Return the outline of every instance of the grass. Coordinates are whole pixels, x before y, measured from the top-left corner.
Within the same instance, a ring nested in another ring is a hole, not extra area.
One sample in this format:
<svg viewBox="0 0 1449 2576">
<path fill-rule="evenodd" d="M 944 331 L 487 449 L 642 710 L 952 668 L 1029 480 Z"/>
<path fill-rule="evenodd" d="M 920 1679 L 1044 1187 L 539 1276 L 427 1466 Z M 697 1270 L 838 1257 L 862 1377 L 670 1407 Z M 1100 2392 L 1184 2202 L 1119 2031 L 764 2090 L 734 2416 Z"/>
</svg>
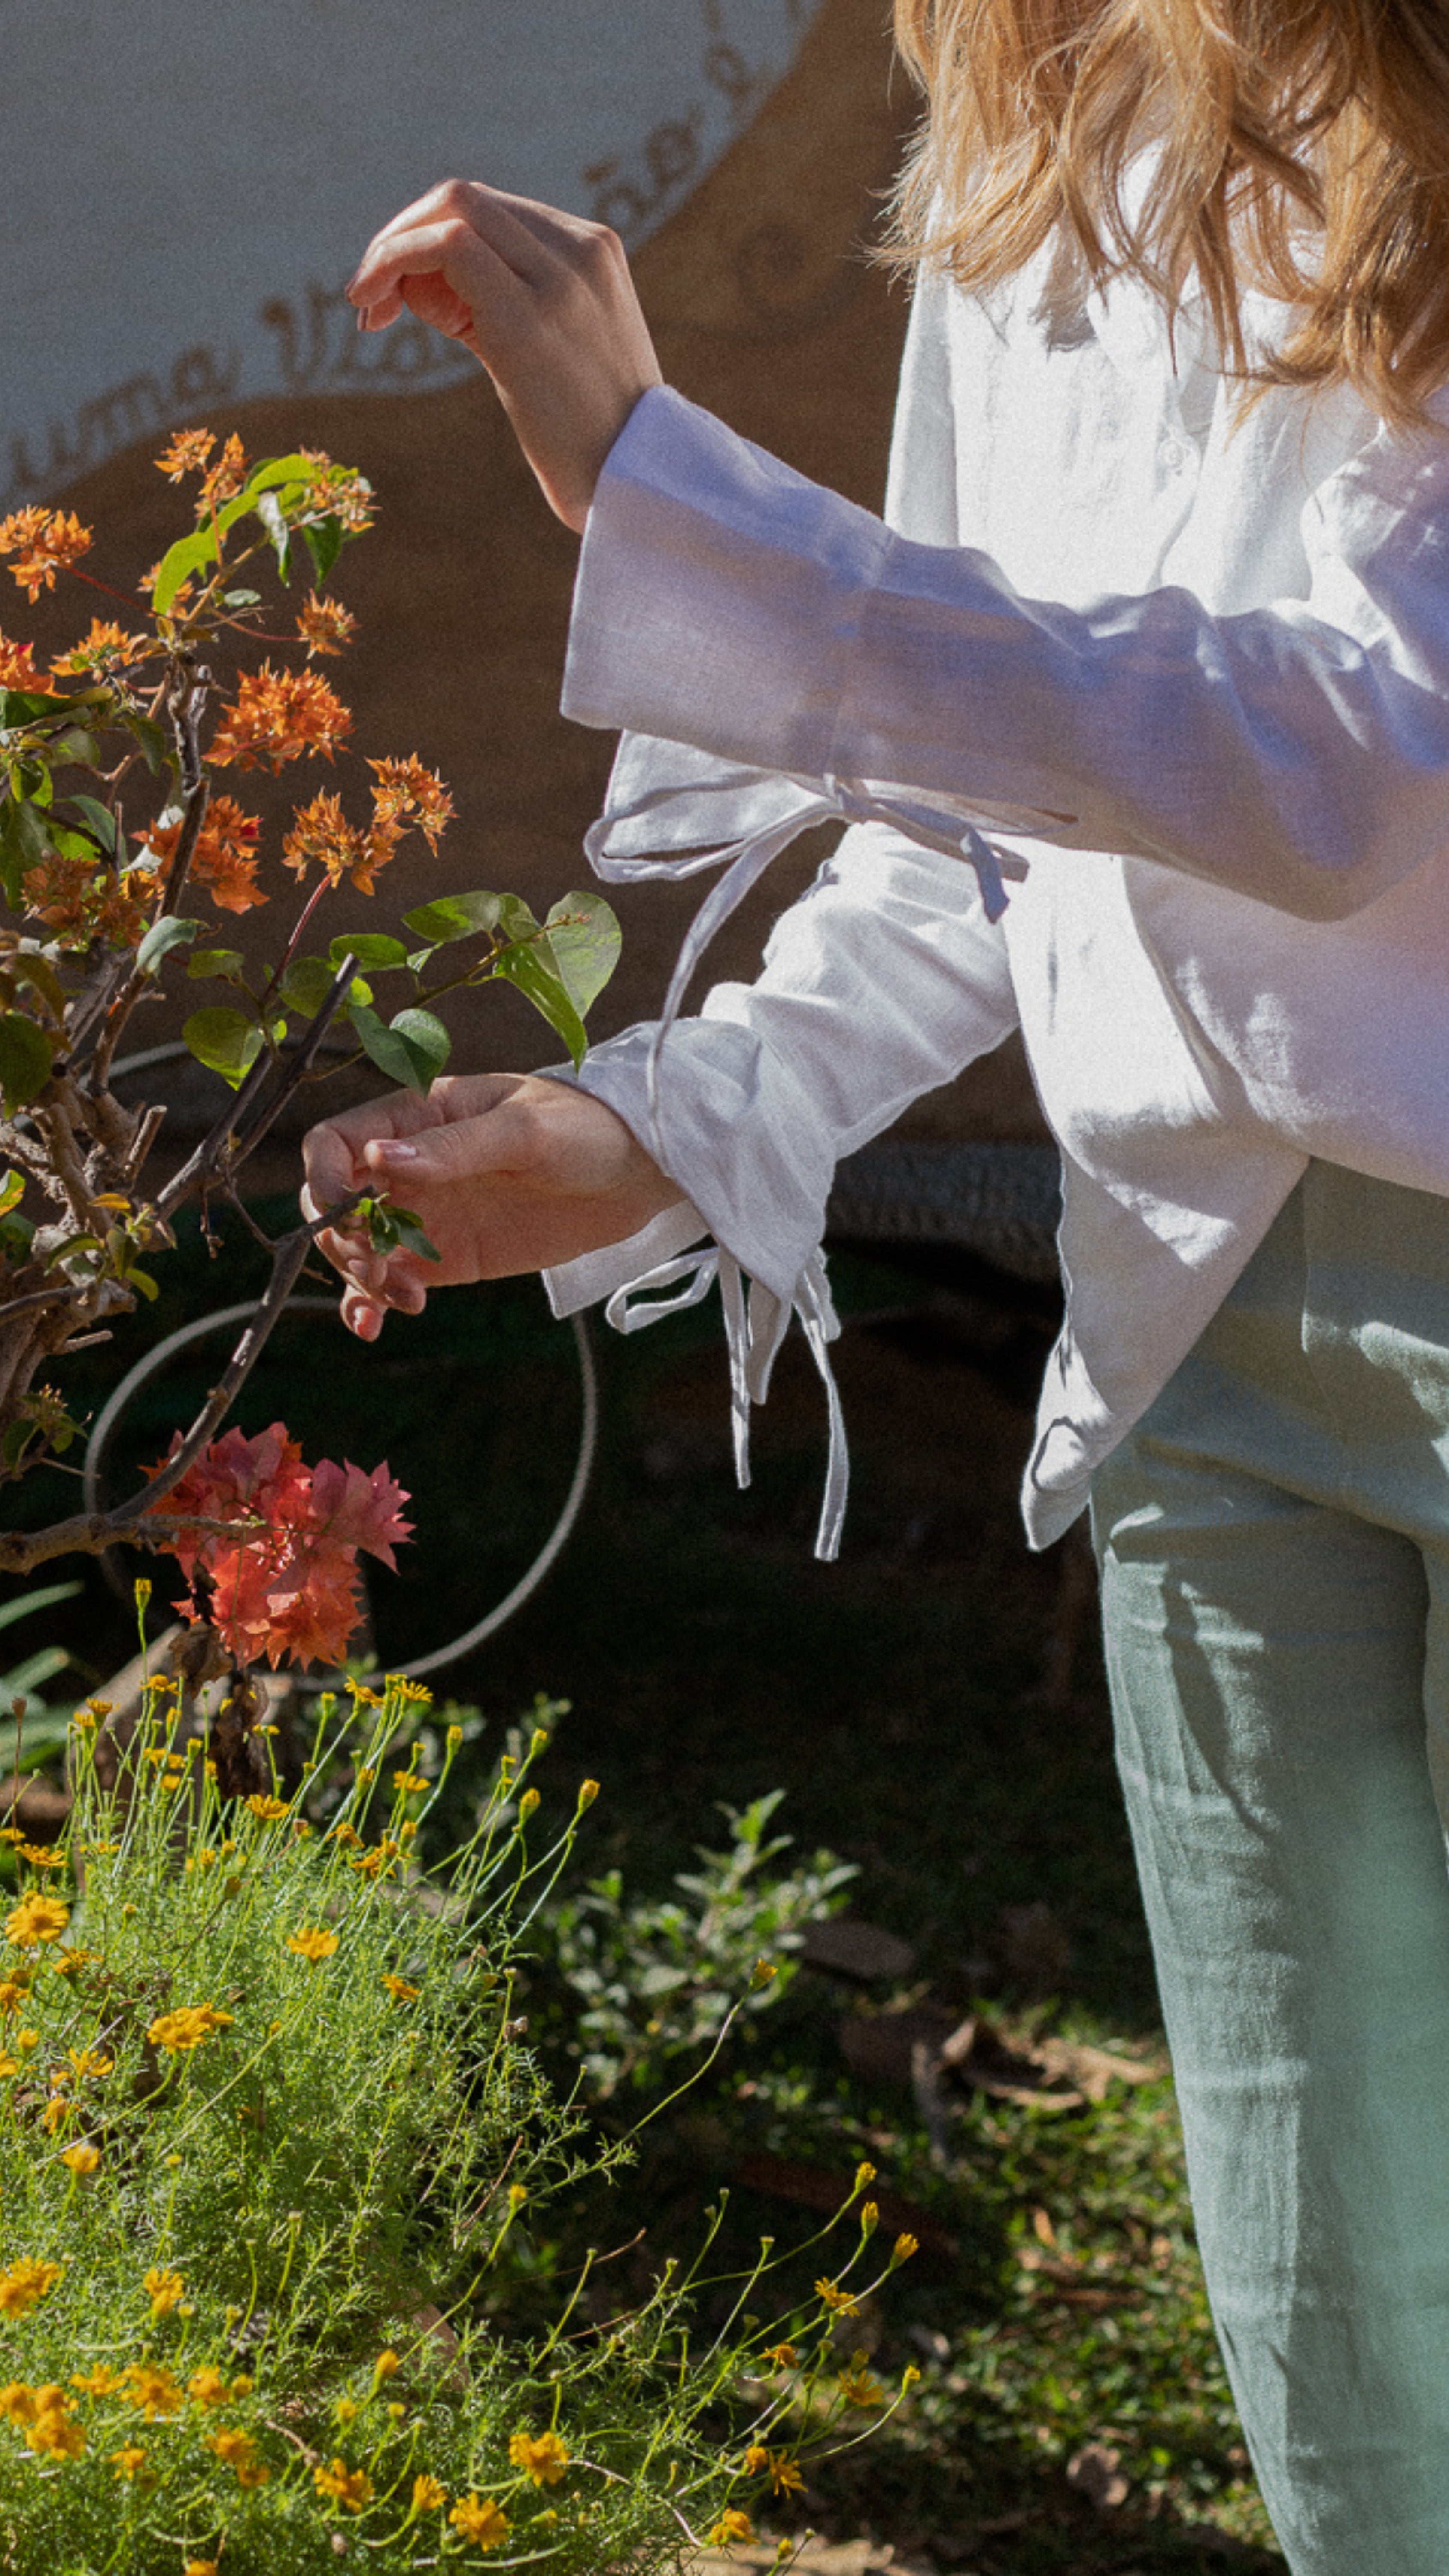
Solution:
<svg viewBox="0 0 1449 2576">
<path fill-rule="evenodd" d="M 605 1437 L 582 1527 L 541 1594 L 450 1686 L 503 1726 L 543 1688 L 573 1704 L 536 1777 L 562 1809 L 582 1773 L 604 1783 L 581 1855 L 590 1875 L 618 1865 L 631 1894 L 662 1897 L 717 1826 L 716 1806 L 785 1790 L 777 1824 L 857 1865 L 852 1910 L 910 1943 L 914 1962 L 894 1983 L 802 1973 L 778 2009 L 751 2023 L 703 2086 L 645 2132 L 648 2152 L 581 2223 L 611 2251 L 621 2293 L 696 2242 L 701 2202 L 728 2185 L 727 2248 L 800 2229 L 801 2208 L 740 2178 L 752 2158 L 848 2178 L 861 2156 L 947 2239 L 891 2279 L 860 2330 L 882 2376 L 913 2362 L 923 2379 L 886 2433 L 817 2474 L 777 2526 L 874 2533 L 970 2576 L 1146 2576 L 1207 2563 L 1263 2572 L 1280 2566 L 1251 2482 L 1202 2296 L 1145 1934 L 1112 1767 L 1106 1698 L 1090 1633 L 1070 1653 L 1071 1593 L 1062 1551 L 1029 1559 L 1014 1514 L 1030 1390 L 1053 1323 L 1049 1301 L 970 1268 L 841 1258 L 834 1271 L 853 1324 L 838 1355 L 856 1476 L 841 1566 L 809 1558 L 823 1453 L 820 1395 L 803 1353 L 789 1352 L 757 1434 L 756 1486 L 739 1497 L 729 1475 L 722 1352 L 709 1308 L 625 1344 L 600 1333 Z M 373 1593 L 377 1647 L 388 1663 L 454 1634 L 512 1582 L 548 1526 L 570 1474 L 577 1400 L 571 1352 L 531 1285 L 445 1297 L 422 1327 L 390 1326 L 378 1354 L 337 1369 L 333 1325 L 300 1321 L 241 1417 L 250 1430 L 281 1413 L 310 1449 L 390 1465 L 418 1495 L 419 1538 L 401 1575 Z M 948 2081 L 931 2130 L 906 2067 L 869 2078 L 842 2051 L 841 2025 L 904 2010 L 980 2020 L 980 2060 L 1039 2080 L 1026 2053 L 1050 2037 L 1136 2058 L 1153 2074 L 1065 2110 Z M 89 1568 L 86 1614 L 73 1635 L 100 1675 L 128 1653 L 127 1617 Z M 206 1354 L 156 1391 L 131 1456 L 152 1457 L 206 1376 Z M 1097 2506 L 1067 2469 L 1088 2448 L 1117 2456 L 1125 2498 Z M 201 1304 L 245 1294 L 248 1256 L 238 1248 L 189 1289 Z M 537 2005 L 561 2057 L 572 2043 L 544 1966 Z M 86 1355 L 66 1380 L 88 1402 L 114 1377 Z M 647 2088 L 617 2106 L 620 2121 L 651 2101 Z"/>
</svg>

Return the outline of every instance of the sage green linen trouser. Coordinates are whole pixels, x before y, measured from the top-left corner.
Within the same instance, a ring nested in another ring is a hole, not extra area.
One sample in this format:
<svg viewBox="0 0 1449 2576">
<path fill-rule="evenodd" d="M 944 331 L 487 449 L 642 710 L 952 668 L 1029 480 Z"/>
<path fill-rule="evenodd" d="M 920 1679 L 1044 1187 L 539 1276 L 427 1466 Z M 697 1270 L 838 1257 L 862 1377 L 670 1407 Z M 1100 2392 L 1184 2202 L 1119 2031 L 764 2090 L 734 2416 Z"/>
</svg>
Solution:
<svg viewBox="0 0 1449 2576">
<path fill-rule="evenodd" d="M 1449 1453 L 1449 1201 L 1313 1163 L 1191 1356 L 1094 1481 L 1093 1510 L 1118 1748 L 1184 2124 L 1192 2195 L 1213 2312 L 1256 2469 L 1293 2576 L 1449 2576 Z"/>
</svg>

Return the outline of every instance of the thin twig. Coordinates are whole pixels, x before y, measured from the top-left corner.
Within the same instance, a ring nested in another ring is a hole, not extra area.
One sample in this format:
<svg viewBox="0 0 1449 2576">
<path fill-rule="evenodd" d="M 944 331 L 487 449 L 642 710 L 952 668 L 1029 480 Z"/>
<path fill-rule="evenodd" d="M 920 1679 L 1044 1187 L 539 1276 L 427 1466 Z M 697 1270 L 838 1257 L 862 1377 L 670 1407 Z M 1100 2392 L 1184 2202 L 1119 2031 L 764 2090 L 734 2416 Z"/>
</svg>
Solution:
<svg viewBox="0 0 1449 2576">
<path fill-rule="evenodd" d="M 357 973 L 356 957 L 348 953 L 299 1047 L 286 1061 L 275 1093 L 254 1119 L 248 1116 L 263 1092 L 275 1061 L 267 1055 L 259 1058 L 234 1100 L 160 1195 L 156 1214 L 167 1219 L 203 1180 L 220 1173 L 226 1147 L 226 1169 L 234 1172 L 255 1148 L 306 1075 Z"/>
</svg>

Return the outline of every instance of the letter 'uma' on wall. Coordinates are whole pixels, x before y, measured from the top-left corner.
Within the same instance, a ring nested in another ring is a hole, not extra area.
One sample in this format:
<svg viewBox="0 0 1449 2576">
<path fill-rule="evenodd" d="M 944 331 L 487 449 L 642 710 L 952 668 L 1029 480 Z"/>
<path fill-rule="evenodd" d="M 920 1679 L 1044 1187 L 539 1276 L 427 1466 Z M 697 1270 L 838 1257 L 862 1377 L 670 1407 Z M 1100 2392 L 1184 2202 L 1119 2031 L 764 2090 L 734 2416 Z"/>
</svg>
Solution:
<svg viewBox="0 0 1449 2576">
<path fill-rule="evenodd" d="M 0 510 L 51 494 L 121 450 L 226 403 L 261 395 L 420 391 L 471 375 L 473 359 L 412 323 L 362 339 L 341 290 L 371 232 L 443 176 L 475 177 L 606 220 L 635 248 L 681 204 L 786 71 L 820 0 L 417 0 L 248 0 L 245 9 L 196 7 L 193 0 L 73 0 L 61 30 L 49 12 L 13 13 L 0 118 L 6 173 L 7 279 L 0 379 Z"/>
</svg>

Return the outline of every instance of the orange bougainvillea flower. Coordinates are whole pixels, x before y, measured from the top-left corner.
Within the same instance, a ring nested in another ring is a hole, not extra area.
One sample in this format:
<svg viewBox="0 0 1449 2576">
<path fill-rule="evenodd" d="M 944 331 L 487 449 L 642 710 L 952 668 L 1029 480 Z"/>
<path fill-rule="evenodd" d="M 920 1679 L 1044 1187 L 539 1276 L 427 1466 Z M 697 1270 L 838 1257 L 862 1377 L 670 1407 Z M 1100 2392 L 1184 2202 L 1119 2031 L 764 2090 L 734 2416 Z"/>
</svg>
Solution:
<svg viewBox="0 0 1449 2576">
<path fill-rule="evenodd" d="M 127 664 L 146 649 L 148 640 L 144 635 L 125 632 L 116 622 L 94 618 L 87 634 L 54 664 L 52 676 L 58 681 Z"/>
<path fill-rule="evenodd" d="M 350 731 L 354 718 L 325 680 L 314 671 L 277 672 L 266 662 L 259 671 L 241 676 L 235 703 L 225 711 L 207 756 L 212 767 L 267 768 L 276 773 L 288 762 L 311 751 L 329 759 Z"/>
<path fill-rule="evenodd" d="M 335 887 L 348 874 L 359 891 L 370 895 L 377 870 L 389 862 L 402 831 L 390 821 L 376 820 L 365 831 L 348 823 L 343 815 L 339 796 L 323 791 L 296 813 L 293 829 L 283 842 L 283 859 L 300 876 L 313 864 L 321 867 Z"/>
<path fill-rule="evenodd" d="M 146 866 L 133 866 L 120 876 L 102 862 L 52 853 L 24 873 L 22 882 L 27 913 L 45 923 L 66 948 L 87 948 L 94 942 L 134 949 L 144 935 L 158 883 L 157 874 Z"/>
<path fill-rule="evenodd" d="M 399 1510 L 408 1497 L 382 1464 L 369 1475 L 353 1465 L 324 1461 L 309 1469 L 281 1423 L 251 1438 L 234 1428 L 211 1446 L 165 1498 L 166 1513 L 240 1523 L 235 1536 L 188 1531 L 161 1544 L 176 1557 L 189 1584 L 200 1566 L 211 1580 L 206 1615 L 239 1663 L 248 1665 L 264 1655 L 274 1668 L 284 1659 L 339 1664 L 358 1618 L 357 1557 L 362 1550 L 394 1569 L 393 1547 L 412 1532 Z M 203 1616 L 195 1601 L 178 1605 L 192 1622 Z"/>
<path fill-rule="evenodd" d="M 368 761 L 379 782 L 373 798 L 379 820 L 417 826 L 433 850 L 447 822 L 454 818 L 456 809 L 440 778 L 414 756 Z"/>
<path fill-rule="evenodd" d="M 314 590 L 297 617 L 298 636 L 307 644 L 309 655 L 330 655 L 339 653 L 351 638 L 355 628 L 355 617 L 340 603 L 321 596 Z"/>
<path fill-rule="evenodd" d="M 156 468 L 175 484 L 190 472 L 204 471 L 215 444 L 214 434 L 203 426 L 177 431 L 166 450 L 153 460 Z"/>
<path fill-rule="evenodd" d="M 198 517 L 240 492 L 247 479 L 248 462 L 240 437 L 233 432 L 227 439 L 217 460 L 205 474 L 197 505 Z"/>
<path fill-rule="evenodd" d="M 31 644 L 12 641 L 0 631 L 0 687 L 24 691 L 44 691 L 46 684 L 45 675 L 35 666 Z"/>
<path fill-rule="evenodd" d="M 256 879 L 255 849 L 261 829 L 257 819 L 246 814 L 232 797 L 220 793 L 212 797 L 199 832 L 191 864 L 190 881 L 207 889 L 216 908 L 239 914 L 268 900 Z M 169 864 L 179 843 L 181 824 L 152 825 L 146 843 L 161 867 Z"/>
<path fill-rule="evenodd" d="M 34 603 L 42 587 L 53 589 L 57 570 L 67 569 L 89 550 L 93 537 L 75 515 L 38 506 L 29 506 L 0 521 L 0 555 L 13 555 L 12 575 Z"/>
</svg>

